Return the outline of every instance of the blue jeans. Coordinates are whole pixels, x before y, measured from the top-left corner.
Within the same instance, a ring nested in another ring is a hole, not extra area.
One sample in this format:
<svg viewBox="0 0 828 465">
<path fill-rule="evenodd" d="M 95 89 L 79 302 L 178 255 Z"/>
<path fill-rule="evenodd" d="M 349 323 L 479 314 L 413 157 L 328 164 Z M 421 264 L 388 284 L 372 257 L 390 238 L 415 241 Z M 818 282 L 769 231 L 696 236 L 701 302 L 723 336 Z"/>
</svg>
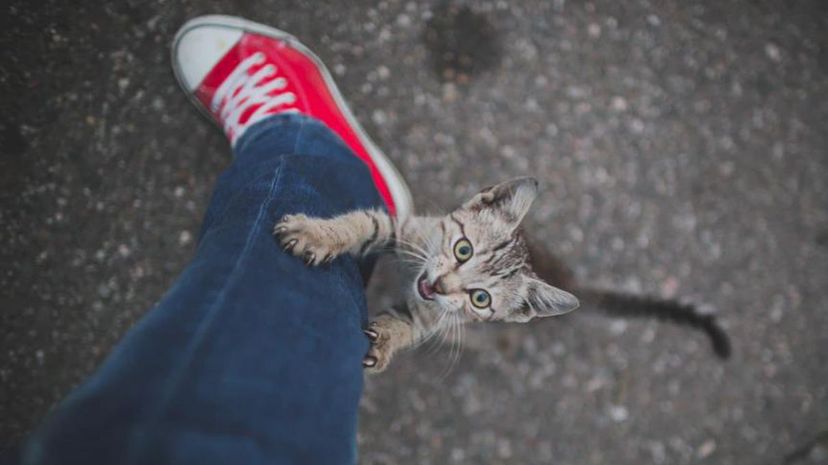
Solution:
<svg viewBox="0 0 828 465">
<path fill-rule="evenodd" d="M 383 206 L 366 167 L 323 123 L 300 115 L 279 115 L 258 123 L 237 143 L 235 160 L 218 182 L 205 219 L 195 257 L 157 307 L 151 310 L 126 336 L 96 373 L 66 398 L 31 437 L 22 452 L 22 464 L 226 465 L 281 464 L 355 464 L 358 403 L 363 383 L 362 359 L 369 346 L 361 330 L 367 320 L 363 278 L 358 264 L 350 257 L 340 257 L 329 266 L 311 268 L 281 250 L 271 233 L 274 224 L 286 213 L 302 212 L 326 217 L 354 209 Z"/>
</svg>

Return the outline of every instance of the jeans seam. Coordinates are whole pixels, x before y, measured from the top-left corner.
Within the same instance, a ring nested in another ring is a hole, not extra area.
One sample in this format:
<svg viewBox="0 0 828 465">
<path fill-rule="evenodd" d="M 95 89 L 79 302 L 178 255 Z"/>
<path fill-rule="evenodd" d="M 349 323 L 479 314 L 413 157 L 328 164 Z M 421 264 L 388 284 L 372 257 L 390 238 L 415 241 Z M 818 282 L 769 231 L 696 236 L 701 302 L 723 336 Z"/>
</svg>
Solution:
<svg viewBox="0 0 828 465">
<path fill-rule="evenodd" d="M 273 199 L 282 174 L 282 166 L 281 164 L 274 169 L 273 180 L 270 185 L 267 197 L 261 206 L 255 220 L 247 237 L 245 244 L 232 269 L 228 283 L 224 286 L 207 311 L 205 320 L 200 323 L 195 338 L 188 348 L 184 359 L 180 364 L 180 368 L 163 391 L 162 400 L 144 423 L 141 429 L 146 431 L 156 422 L 164 407 L 169 404 L 175 391 L 182 380 L 183 372 L 193 359 L 195 353 L 200 346 L 205 336 L 212 326 L 215 317 L 215 313 L 226 297 L 227 291 L 238 278 L 242 262 L 249 256 L 251 245 L 254 241 L 261 224 Z M 126 464 L 130 464 L 135 462 L 140 453 L 147 450 L 143 447 L 136 447 L 132 443 L 128 447 Z"/>
<path fill-rule="evenodd" d="M 266 177 L 266 175 L 262 175 L 254 178 L 248 182 L 239 187 L 237 192 L 228 198 L 220 212 L 213 214 L 209 224 L 205 224 L 201 237 L 199 239 L 199 244 L 204 241 L 207 236 L 213 231 L 218 230 L 216 226 L 222 222 L 228 212 L 233 206 L 236 199 L 241 196 L 243 191 L 261 180 L 261 178 Z M 283 161 L 281 155 L 278 160 L 278 166 L 281 167 Z"/>
<path fill-rule="evenodd" d="M 271 127 L 286 124 L 288 123 L 282 120 L 277 117 L 265 120 L 258 124 L 253 133 L 242 137 L 237 147 L 233 147 L 234 151 L 240 151 L 246 146 L 250 145 L 260 138 L 264 136 Z M 205 223 L 199 242 L 202 242 L 213 225 L 220 223 L 231 206 L 234 197 L 228 200 L 220 212 L 215 213 L 209 220 L 209 224 Z M 298 123 L 294 143 L 293 149 L 290 153 L 284 152 L 277 157 L 280 163 L 283 157 L 289 154 L 297 154 L 297 149 L 306 123 L 310 120 L 305 117 L 296 119 L 294 124 Z M 238 192 L 258 180 L 258 177 L 243 186 Z"/>
<path fill-rule="evenodd" d="M 303 131 L 304 133 L 305 124 L 307 120 L 307 119 L 303 118 L 299 120 L 299 127 L 296 132 L 295 140 L 294 141 L 294 145 L 292 153 L 298 153 L 297 150 Z"/>
</svg>

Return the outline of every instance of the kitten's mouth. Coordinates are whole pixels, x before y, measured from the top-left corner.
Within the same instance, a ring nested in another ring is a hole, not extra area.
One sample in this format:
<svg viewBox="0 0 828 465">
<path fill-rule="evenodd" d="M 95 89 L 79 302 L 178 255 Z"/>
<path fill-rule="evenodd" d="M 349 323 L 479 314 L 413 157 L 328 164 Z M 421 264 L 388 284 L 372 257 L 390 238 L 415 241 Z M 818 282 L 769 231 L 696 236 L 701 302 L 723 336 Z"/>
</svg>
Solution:
<svg viewBox="0 0 828 465">
<path fill-rule="evenodd" d="M 425 272 L 420 277 L 417 282 L 417 290 L 421 298 L 425 300 L 434 300 L 435 291 L 433 287 L 429 284 Z"/>
</svg>

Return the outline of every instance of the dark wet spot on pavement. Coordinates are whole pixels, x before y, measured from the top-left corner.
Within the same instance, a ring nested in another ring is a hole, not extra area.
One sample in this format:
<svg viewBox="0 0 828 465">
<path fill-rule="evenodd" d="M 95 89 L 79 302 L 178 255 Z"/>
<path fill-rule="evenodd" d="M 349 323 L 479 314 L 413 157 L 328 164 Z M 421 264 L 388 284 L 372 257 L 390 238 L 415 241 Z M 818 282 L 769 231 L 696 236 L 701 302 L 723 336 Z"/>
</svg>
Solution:
<svg viewBox="0 0 828 465">
<path fill-rule="evenodd" d="M 433 69 L 441 81 L 448 82 L 466 83 L 474 76 L 495 66 L 499 62 L 500 50 L 497 32 L 486 15 L 473 11 L 470 7 L 444 3 L 434 10 L 432 18 L 427 22 L 423 34 L 423 40 L 430 53 Z"/>
</svg>

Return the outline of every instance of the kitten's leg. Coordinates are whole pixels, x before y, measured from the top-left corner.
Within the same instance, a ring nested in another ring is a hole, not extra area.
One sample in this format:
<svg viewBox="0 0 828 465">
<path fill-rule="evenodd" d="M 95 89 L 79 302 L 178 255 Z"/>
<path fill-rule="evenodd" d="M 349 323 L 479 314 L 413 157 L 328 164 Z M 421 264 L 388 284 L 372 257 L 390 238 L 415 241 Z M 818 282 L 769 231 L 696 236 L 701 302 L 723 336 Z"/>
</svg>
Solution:
<svg viewBox="0 0 828 465">
<path fill-rule="evenodd" d="M 371 322 L 365 332 L 371 341 L 371 346 L 363 361 L 363 365 L 369 373 L 378 373 L 383 371 L 388 365 L 394 353 L 403 348 L 411 345 L 413 338 L 411 325 L 404 321 L 385 316 L 382 316 Z"/>
<path fill-rule="evenodd" d="M 371 346 L 363 361 L 363 365 L 369 373 L 379 373 L 385 369 L 393 356 L 398 351 L 408 347 L 428 336 L 436 330 L 439 320 L 427 318 L 415 308 L 411 311 L 409 305 L 401 304 L 388 309 L 376 317 L 369 325 L 365 333 L 371 341 Z"/>
<path fill-rule="evenodd" d="M 311 266 L 329 262 L 338 256 L 347 253 L 360 257 L 372 249 L 393 241 L 395 237 L 395 220 L 386 213 L 379 210 L 359 210 L 327 219 L 309 217 L 303 214 L 287 215 L 274 227 L 274 234 L 278 236 L 280 243 L 286 250 L 303 259 Z"/>
</svg>

